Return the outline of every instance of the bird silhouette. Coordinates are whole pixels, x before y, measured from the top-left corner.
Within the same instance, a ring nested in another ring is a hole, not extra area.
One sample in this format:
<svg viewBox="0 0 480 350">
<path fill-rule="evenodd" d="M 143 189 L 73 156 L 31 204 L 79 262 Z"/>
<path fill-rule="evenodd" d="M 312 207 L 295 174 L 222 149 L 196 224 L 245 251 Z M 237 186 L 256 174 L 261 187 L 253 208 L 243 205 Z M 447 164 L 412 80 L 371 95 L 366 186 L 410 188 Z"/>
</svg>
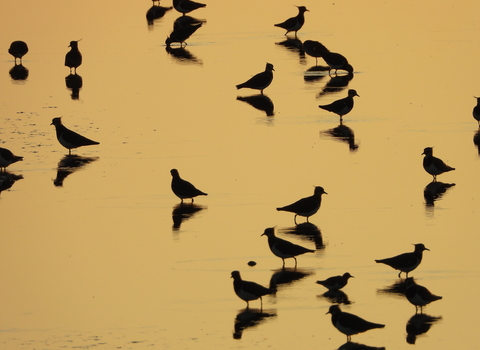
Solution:
<svg viewBox="0 0 480 350">
<path fill-rule="evenodd" d="M 16 162 L 24 160 L 23 159 L 23 157 L 14 155 L 9 149 L 3 148 L 0 147 L 0 170 L 6 171 L 6 167 Z"/>
<path fill-rule="evenodd" d="M 281 23 L 275 24 L 274 25 L 274 26 L 282 28 L 288 31 L 284 34 L 286 35 L 290 32 L 295 32 L 295 38 L 297 35 L 297 31 L 301 29 L 304 25 L 305 19 L 304 13 L 309 10 L 304 6 L 297 6 L 297 7 L 299 11 L 297 15 L 297 16 L 288 19 Z"/>
<path fill-rule="evenodd" d="M 262 296 L 274 293 L 274 291 L 261 285 L 251 281 L 246 281 L 242 279 L 239 271 L 232 271 L 230 277 L 234 279 L 233 284 L 234 290 L 237 296 L 243 300 L 247 302 L 247 308 L 249 308 L 249 301 L 254 300 L 260 299 L 261 303 L 261 308 L 263 308 Z"/>
<path fill-rule="evenodd" d="M 347 285 L 348 281 L 348 279 L 354 277 L 349 273 L 347 272 L 342 275 L 334 276 L 330 277 L 325 280 L 320 280 L 315 283 L 322 285 L 328 289 L 329 290 L 338 290 L 342 288 Z"/>
<path fill-rule="evenodd" d="M 295 213 L 294 221 L 297 225 L 296 218 L 298 215 L 306 217 L 308 223 L 308 218 L 316 213 L 319 209 L 321 205 L 322 194 L 328 194 L 324 191 L 323 187 L 317 186 L 314 191 L 314 193 L 312 196 L 303 198 L 289 205 L 281 207 L 276 208 L 277 211 L 285 211 Z"/>
<path fill-rule="evenodd" d="M 202 23 L 195 23 L 197 24 L 193 24 L 186 26 L 179 26 L 175 27 L 167 39 L 166 38 L 165 44 L 169 47 L 170 47 L 172 43 L 179 43 L 182 48 L 183 44 L 187 45 L 186 40 L 202 26 Z"/>
<path fill-rule="evenodd" d="M 83 146 L 93 145 L 97 145 L 100 143 L 87 138 L 67 128 L 62 124 L 61 117 L 57 117 L 52 119 L 52 121 L 50 125 L 54 125 L 56 130 L 56 135 L 58 140 L 60 144 L 69 150 L 69 154 L 71 154 L 71 149 L 77 148 Z"/>
<path fill-rule="evenodd" d="M 79 50 L 78 47 L 78 41 L 71 41 L 69 47 L 71 48 L 69 52 L 66 54 L 65 59 L 65 66 L 69 67 L 70 69 L 70 73 L 72 73 L 72 67 L 73 69 L 73 73 L 76 74 L 76 70 L 82 63 L 82 55 Z"/>
<path fill-rule="evenodd" d="M 187 181 L 181 178 L 177 169 L 172 169 L 170 172 L 172 176 L 171 188 L 175 195 L 181 199 L 181 202 L 183 202 L 183 199 L 191 198 L 191 202 L 194 203 L 194 197 L 201 195 L 206 195 L 208 194 L 197 189 L 194 185 Z"/>
<path fill-rule="evenodd" d="M 273 74 L 274 68 L 271 63 L 267 63 L 264 71 L 255 75 L 244 83 L 236 85 L 236 89 L 249 88 L 259 90 L 261 90 L 261 94 L 263 94 L 263 90 L 268 87 L 271 83 L 273 79 Z"/>
<path fill-rule="evenodd" d="M 425 155 L 423 162 L 423 166 L 426 172 L 433 176 L 433 181 L 436 181 L 436 176 L 450 171 L 455 170 L 455 168 L 451 167 L 446 164 L 442 160 L 438 158 L 433 156 L 433 147 L 426 147 L 421 155 Z"/>
<path fill-rule="evenodd" d="M 13 41 L 10 46 L 8 50 L 8 51 L 15 59 L 15 64 L 17 64 L 17 59 L 19 59 L 21 65 L 23 56 L 28 52 L 28 45 L 23 41 Z"/>
<path fill-rule="evenodd" d="M 354 105 L 354 97 L 359 96 L 355 89 L 348 89 L 348 96 L 344 98 L 335 101 L 330 104 L 326 105 L 319 105 L 319 108 L 332 112 L 340 116 L 340 121 L 343 121 L 343 116 L 349 113 L 353 109 Z"/>
<path fill-rule="evenodd" d="M 472 112 L 473 116 L 478 123 L 480 128 L 480 97 L 475 97 L 474 95 L 474 98 L 476 98 L 477 102 L 476 106 L 474 107 Z"/>
<path fill-rule="evenodd" d="M 312 253 L 316 250 L 309 249 L 280 238 L 275 236 L 275 232 L 274 228 L 266 228 L 264 232 L 261 236 L 268 236 L 268 243 L 269 247 L 273 254 L 281 258 L 283 263 L 282 267 L 285 267 L 285 258 L 293 258 L 295 261 L 295 268 L 297 265 L 297 261 L 296 256 L 310 252 Z"/>
<path fill-rule="evenodd" d="M 405 282 L 406 286 L 405 296 L 410 303 L 414 305 L 416 309 L 416 314 L 419 308 L 421 314 L 423 307 L 432 302 L 438 300 L 442 299 L 443 297 L 432 294 L 426 287 L 419 285 L 414 281 L 413 277 L 408 277 Z"/>
<path fill-rule="evenodd" d="M 184 15 L 199 8 L 205 7 L 206 5 L 207 4 L 199 3 L 194 1 L 188 0 L 173 0 L 173 6 L 176 10 Z"/>
<path fill-rule="evenodd" d="M 374 260 L 378 263 L 382 263 L 387 265 L 395 269 L 400 271 L 398 277 L 400 278 L 402 272 L 406 273 L 406 277 L 408 278 L 408 273 L 412 271 L 418 267 L 422 260 L 424 250 L 430 250 L 421 243 L 415 244 L 415 248 L 413 252 L 404 253 L 393 257 L 382 259 Z"/>
</svg>

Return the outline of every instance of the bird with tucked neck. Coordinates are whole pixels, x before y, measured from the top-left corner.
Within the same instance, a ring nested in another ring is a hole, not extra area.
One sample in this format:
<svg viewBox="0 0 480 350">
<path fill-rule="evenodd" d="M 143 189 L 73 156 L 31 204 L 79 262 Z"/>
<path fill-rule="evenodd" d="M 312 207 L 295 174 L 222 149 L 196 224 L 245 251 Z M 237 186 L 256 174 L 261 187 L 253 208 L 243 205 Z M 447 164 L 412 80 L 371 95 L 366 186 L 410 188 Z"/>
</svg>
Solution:
<svg viewBox="0 0 480 350">
<path fill-rule="evenodd" d="M 284 206 L 276 208 L 277 211 L 285 211 L 295 213 L 294 221 L 297 225 L 296 218 L 299 215 L 307 218 L 307 223 L 309 217 L 315 214 L 319 209 L 321 205 L 322 195 L 327 194 L 322 186 L 316 186 L 314 190 L 314 194 L 311 196 L 303 198 L 289 205 Z"/>
<path fill-rule="evenodd" d="M 442 299 L 442 296 L 438 296 L 431 293 L 426 287 L 419 285 L 414 281 L 413 277 L 408 277 L 405 281 L 406 288 L 405 295 L 408 301 L 416 307 L 416 314 L 419 308 L 421 314 L 423 310 L 423 307 L 432 302 L 438 300 Z"/>
<path fill-rule="evenodd" d="M 340 121 L 343 121 L 343 116 L 349 113 L 353 109 L 354 105 L 354 97 L 356 96 L 360 97 L 354 89 L 348 89 L 348 96 L 344 98 L 335 101 L 327 105 L 319 105 L 319 108 L 323 109 L 336 114 L 340 116 Z"/>
<path fill-rule="evenodd" d="M 310 11 L 304 6 L 297 6 L 297 7 L 299 11 L 297 15 L 297 16 L 288 19 L 281 23 L 275 24 L 274 25 L 274 26 L 282 28 L 288 31 L 284 34 L 286 35 L 290 32 L 295 32 L 295 37 L 297 37 L 297 31 L 300 30 L 303 26 L 305 22 L 305 15 L 304 17 L 305 12 Z"/>
<path fill-rule="evenodd" d="M 72 67 L 73 69 L 73 73 L 76 74 L 76 68 L 78 68 L 82 63 L 82 55 L 79 50 L 78 47 L 78 41 L 71 41 L 69 47 L 71 48 L 69 52 L 66 54 L 65 59 L 65 66 L 66 66 L 70 68 L 70 73 L 72 73 Z"/>
<path fill-rule="evenodd" d="M 448 165 L 442 160 L 438 158 L 433 156 L 433 147 L 426 147 L 421 155 L 425 155 L 423 162 L 423 166 L 426 172 L 433 176 L 433 181 L 436 181 L 436 176 L 456 169 Z"/>
<path fill-rule="evenodd" d="M 236 85 L 237 89 L 247 88 L 259 90 L 261 91 L 261 94 L 263 94 L 263 90 L 268 87 L 271 83 L 273 79 L 273 75 L 274 67 L 271 63 L 267 63 L 264 71 L 257 74 L 243 83 Z"/>
<path fill-rule="evenodd" d="M 25 54 L 28 53 L 28 45 L 23 41 L 15 41 L 11 43 L 11 44 L 8 51 L 15 59 L 15 64 L 17 64 L 17 59 L 21 60 L 20 61 L 20 65 L 22 63 L 22 59 Z"/>
<path fill-rule="evenodd" d="M 184 15 L 197 9 L 204 7 L 206 7 L 206 4 L 200 3 L 190 0 L 173 0 L 173 6 L 176 10 Z"/>
<path fill-rule="evenodd" d="M 398 277 L 400 278 L 402 272 L 406 273 L 406 277 L 408 278 L 408 273 L 412 271 L 418 267 L 422 260 L 423 255 L 423 251 L 430 250 L 421 243 L 417 244 L 414 244 L 415 247 L 413 252 L 404 253 L 393 257 L 382 259 L 374 260 L 378 263 L 382 263 L 387 265 L 391 267 L 396 270 L 400 270 Z"/>
<path fill-rule="evenodd" d="M 347 336 L 347 342 L 351 342 L 351 336 L 360 333 L 373 329 L 378 328 L 383 328 L 386 326 L 384 324 L 380 324 L 367 321 L 364 319 L 356 315 L 342 311 L 338 305 L 331 305 L 329 311 L 325 314 L 332 314 L 331 319 L 332 323 L 339 331 Z"/>
<path fill-rule="evenodd" d="M 285 268 L 285 259 L 289 258 L 293 258 L 295 261 L 295 267 L 297 267 L 297 261 L 296 256 L 310 252 L 314 254 L 315 250 L 309 249 L 291 242 L 275 236 L 275 230 L 272 226 L 272 228 L 266 228 L 261 236 L 268 236 L 268 244 L 270 249 L 273 254 L 281 258 L 283 263 L 282 267 Z"/>
</svg>

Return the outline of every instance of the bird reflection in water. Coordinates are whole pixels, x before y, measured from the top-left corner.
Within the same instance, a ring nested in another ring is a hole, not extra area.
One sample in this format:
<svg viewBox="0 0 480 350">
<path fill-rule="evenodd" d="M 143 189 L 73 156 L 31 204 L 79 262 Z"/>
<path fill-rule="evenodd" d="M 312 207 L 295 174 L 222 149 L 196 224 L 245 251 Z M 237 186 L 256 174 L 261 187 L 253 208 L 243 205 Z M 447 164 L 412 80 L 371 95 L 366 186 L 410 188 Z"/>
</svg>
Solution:
<svg viewBox="0 0 480 350">
<path fill-rule="evenodd" d="M 381 289 L 377 289 L 377 293 L 380 294 L 384 294 L 403 299 L 405 298 L 406 284 L 405 280 L 401 279 L 399 279 L 391 285 L 385 287 Z"/>
<path fill-rule="evenodd" d="M 340 350 L 385 350 L 385 347 L 378 347 L 368 346 L 363 344 L 351 342 L 346 342 L 346 343 L 342 345 L 337 349 Z"/>
<path fill-rule="evenodd" d="M 304 74 L 304 81 L 307 82 L 314 83 L 312 82 L 317 82 L 323 79 L 327 76 L 330 69 L 329 67 L 316 65 L 309 68 Z"/>
<path fill-rule="evenodd" d="M 243 331 L 248 328 L 255 327 L 264 322 L 269 318 L 278 316 L 276 310 L 267 310 L 255 309 L 247 308 L 242 311 L 235 316 L 233 339 L 242 339 Z"/>
<path fill-rule="evenodd" d="M 172 6 L 168 7 L 164 7 L 154 4 L 151 8 L 149 8 L 146 14 L 147 23 L 150 27 L 151 26 L 153 25 L 155 20 L 158 19 L 162 18 L 165 14 L 165 13 L 173 8 Z"/>
<path fill-rule="evenodd" d="M 455 186 L 455 183 L 446 183 L 435 181 L 431 181 L 424 189 L 425 206 L 428 208 L 434 206 L 436 200 L 437 200 L 441 199 L 444 193 L 451 187 Z"/>
<path fill-rule="evenodd" d="M 3 191 L 10 189 L 17 180 L 23 179 L 23 175 L 18 175 L 5 171 L 0 171 L 0 193 Z"/>
<path fill-rule="evenodd" d="M 24 64 L 20 63 L 15 65 L 10 69 L 9 73 L 13 81 L 22 81 L 27 79 L 29 74 L 29 72 L 27 68 L 22 65 Z"/>
<path fill-rule="evenodd" d="M 65 155 L 58 163 L 57 171 L 57 175 L 53 182 L 56 187 L 62 187 L 64 179 L 71 174 L 81 169 L 90 163 L 99 159 L 98 157 L 84 157 L 77 155 Z"/>
<path fill-rule="evenodd" d="M 170 46 L 166 46 L 166 50 L 168 54 L 170 54 L 173 58 L 177 59 L 180 63 L 191 63 L 201 65 L 203 65 L 203 62 L 192 54 L 191 53 L 191 52 L 184 47 L 176 47 L 174 48 Z"/>
<path fill-rule="evenodd" d="M 258 110 L 265 112 L 267 116 L 274 116 L 274 105 L 271 99 L 267 96 L 263 94 L 255 94 L 257 95 L 245 96 L 246 97 L 237 96 L 237 100 L 242 101 L 247 103 Z"/>
<path fill-rule="evenodd" d="M 194 203 L 181 203 L 173 207 L 172 215 L 173 223 L 173 231 L 177 231 L 180 229 L 182 222 L 187 220 L 191 218 L 198 212 L 207 208 L 206 206 L 198 205 Z"/>
<path fill-rule="evenodd" d="M 329 94 L 339 92 L 343 90 L 347 87 L 354 76 L 353 72 L 348 72 L 347 74 L 339 73 L 341 74 L 330 75 L 330 79 L 323 88 L 321 92 L 317 95 L 317 99 L 327 94 Z"/>
<path fill-rule="evenodd" d="M 343 124 L 342 119 L 337 127 L 325 131 L 321 131 L 320 134 L 324 136 L 331 137 L 337 141 L 347 143 L 349 147 L 350 151 L 358 151 L 359 145 L 355 143 L 355 135 L 353 130 L 347 126 Z"/>
<path fill-rule="evenodd" d="M 441 317 L 437 317 L 431 316 L 424 314 L 417 314 L 417 313 L 411 317 L 408 321 L 406 325 L 407 336 L 406 340 L 408 344 L 415 344 L 417 336 L 427 333 L 433 324 L 437 322 L 443 318 Z"/>
<path fill-rule="evenodd" d="M 309 271 L 296 268 L 282 268 L 275 271 L 272 275 L 270 280 L 269 289 L 274 290 L 273 296 L 278 291 L 278 287 L 282 285 L 290 285 L 294 282 L 304 278 L 314 273 L 313 271 Z"/>
<path fill-rule="evenodd" d="M 319 298 L 323 298 L 327 299 L 330 303 L 337 304 L 342 304 L 347 305 L 352 303 L 349 299 L 347 294 L 341 290 L 329 290 L 324 293 L 323 294 L 318 296 Z"/>
<path fill-rule="evenodd" d="M 305 52 L 303 48 L 303 44 L 301 40 L 297 38 L 293 38 L 287 37 L 286 40 L 279 42 L 274 43 L 279 46 L 281 46 L 293 53 L 298 53 L 301 62 L 304 62 L 305 58 Z"/>
<path fill-rule="evenodd" d="M 314 242 L 316 250 L 320 250 L 325 249 L 325 244 L 324 244 L 322 235 L 320 229 L 316 225 L 309 222 L 305 222 L 297 225 L 293 227 L 283 228 L 279 228 L 278 231 L 287 234 L 291 234 L 300 236 L 304 239 Z"/>
<path fill-rule="evenodd" d="M 74 74 L 70 74 L 67 76 L 65 78 L 66 87 L 71 91 L 71 99 L 74 100 L 78 100 L 79 98 L 79 92 L 83 85 L 83 81 L 82 77 L 75 72 Z"/>
<path fill-rule="evenodd" d="M 475 133 L 473 139 L 474 144 L 477 148 L 478 150 L 478 154 L 480 157 L 480 127 Z"/>
</svg>

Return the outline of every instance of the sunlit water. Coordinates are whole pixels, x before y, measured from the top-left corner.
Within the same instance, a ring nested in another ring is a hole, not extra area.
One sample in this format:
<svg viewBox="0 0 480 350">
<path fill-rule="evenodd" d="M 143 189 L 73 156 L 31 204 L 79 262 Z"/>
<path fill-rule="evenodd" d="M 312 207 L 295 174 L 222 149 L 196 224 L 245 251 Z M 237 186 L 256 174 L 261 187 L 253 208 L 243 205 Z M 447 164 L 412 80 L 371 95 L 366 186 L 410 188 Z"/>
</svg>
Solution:
<svg viewBox="0 0 480 350">
<path fill-rule="evenodd" d="M 52 2 L 11 2 L 0 13 L 1 145 L 25 158 L 7 168 L 11 176 L 0 195 L 2 239 L 1 243 L 0 336 L 1 349 L 127 348 L 189 349 L 306 348 L 345 349 L 346 337 L 332 326 L 327 310 L 333 302 L 342 302 L 342 309 L 387 326 L 354 336 L 352 342 L 391 349 L 413 348 L 407 341 L 407 326 L 416 310 L 395 288 L 400 281 L 395 270 L 373 261 L 413 250 L 413 243 L 423 243 L 429 248 L 422 263 L 411 275 L 434 293 L 444 297 L 423 309 L 430 319 L 412 318 L 428 326 L 418 331 L 415 346 L 424 349 L 474 348 L 477 318 L 478 256 L 479 151 L 473 140 L 479 126 L 470 113 L 480 92 L 477 43 L 479 35 L 478 3 L 448 2 L 434 4 L 369 2 L 307 2 L 306 24 L 298 33 L 298 40 L 316 40 L 347 57 L 356 70 L 335 89 L 329 87 L 340 82 L 311 72 L 316 59 L 304 55 L 273 25 L 297 13 L 290 1 L 258 2 L 249 0 L 235 3 L 214 0 L 191 15 L 207 21 L 189 40 L 185 50 L 167 52 L 164 43 L 180 13 L 171 10 L 148 26 L 145 15 L 152 3 Z M 292 214 L 274 210 L 312 193 L 315 185 L 326 189 L 320 211 L 309 219 L 312 225 L 295 227 Z M 297 270 L 290 258 L 282 271 L 282 261 L 270 252 L 263 230 L 276 225 L 277 235 L 317 251 L 299 257 Z M 259 300 L 250 302 L 250 313 L 232 289 L 231 270 L 240 270 L 244 279 L 265 285 L 277 284 L 277 294 L 264 297 L 261 313 Z M 426 146 L 457 170 L 438 176 L 439 183 L 453 184 L 442 193 L 424 196 L 432 177 L 423 170 L 421 153 Z M 73 161 L 56 139 L 51 119 L 61 115 L 66 126 L 101 143 L 77 149 Z M 179 213 L 179 199 L 170 191 L 171 168 L 209 194 Z M 266 61 L 275 65 L 274 80 L 262 99 L 255 90 L 236 90 L 234 86 L 264 69 Z M 6 51 L 13 40 L 25 40 L 31 49 L 22 61 L 29 74 L 26 80 L 13 80 L 9 73 L 15 61 Z M 346 96 L 349 87 L 358 91 L 354 108 L 339 126 L 339 117 L 317 107 Z M 332 299 L 316 281 L 349 271 L 354 277 L 344 289 L 343 299 Z M 63 63 L 69 41 L 78 39 L 84 61 L 73 81 Z"/>
</svg>

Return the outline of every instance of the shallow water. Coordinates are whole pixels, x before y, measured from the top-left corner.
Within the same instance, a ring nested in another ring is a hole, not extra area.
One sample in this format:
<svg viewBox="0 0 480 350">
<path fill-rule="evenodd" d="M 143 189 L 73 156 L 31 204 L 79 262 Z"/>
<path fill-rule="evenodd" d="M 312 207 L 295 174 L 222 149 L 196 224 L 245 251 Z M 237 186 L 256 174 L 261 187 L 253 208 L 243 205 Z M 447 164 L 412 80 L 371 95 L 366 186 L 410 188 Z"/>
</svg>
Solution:
<svg viewBox="0 0 480 350">
<path fill-rule="evenodd" d="M 289 1 L 265 2 L 244 1 L 234 4 L 213 0 L 191 15 L 207 21 L 188 41 L 185 51 L 166 52 L 164 42 L 179 14 L 172 10 L 149 26 L 144 15 L 152 3 L 50 2 L 48 7 L 41 3 L 12 3 L 0 13 L 0 84 L 2 93 L 0 143 L 25 159 L 8 167 L 14 183 L 0 194 L 2 217 L 0 313 L 0 348 L 8 349 L 123 348 L 195 349 L 292 348 L 345 348 L 346 337 L 332 326 L 327 310 L 333 301 L 315 281 L 349 271 L 354 277 L 345 288 L 342 309 L 387 326 L 354 336 L 352 342 L 391 349 L 409 349 L 406 327 L 416 308 L 395 291 L 398 272 L 373 260 L 413 250 L 413 242 L 427 245 L 422 264 L 410 275 L 443 299 L 424 308 L 432 327 L 415 339 L 421 349 L 472 348 L 479 305 L 475 301 L 479 273 L 477 243 L 480 160 L 474 137 L 479 128 L 471 113 L 480 92 L 477 58 L 479 4 L 449 1 L 432 5 L 410 1 L 399 3 L 306 2 L 306 24 L 298 34 L 298 40 L 316 40 L 347 57 L 356 70 L 346 86 L 332 92 L 329 86 L 339 81 L 309 72 L 316 60 L 287 45 L 283 30 L 272 26 L 297 12 Z M 292 214 L 274 210 L 312 193 L 315 185 L 326 189 L 320 211 L 310 218 L 311 226 L 295 227 Z M 438 176 L 439 183 L 454 184 L 433 200 L 423 195 L 432 178 L 423 170 L 421 153 L 426 146 L 457 170 Z M 299 257 L 296 271 L 290 258 L 285 265 L 269 251 L 263 229 L 276 225 L 277 235 L 317 251 Z M 230 271 L 240 270 L 244 278 L 264 285 L 277 284 L 277 294 L 264 297 L 262 313 L 259 300 L 250 302 L 250 313 L 245 310 L 246 303 L 234 295 Z M 51 119 L 60 115 L 65 125 L 101 144 L 77 149 L 73 165 L 56 138 Z M 170 191 L 171 168 L 210 195 L 197 198 L 187 213 L 179 213 L 179 199 Z M 265 112 L 244 101 L 259 92 L 234 87 L 264 69 L 266 61 L 275 65 L 274 81 L 262 97 L 248 101 L 267 103 Z M 354 109 L 344 117 L 342 131 L 354 132 L 347 140 L 337 137 L 339 117 L 316 107 L 346 96 L 348 87 L 358 91 Z M 74 93 L 65 86 L 69 68 L 62 66 L 69 41 L 78 39 L 84 62 L 77 70 L 83 85 Z M 28 70 L 27 80 L 13 80 L 9 74 L 15 62 L 6 51 L 13 40 L 25 40 L 31 49 L 22 62 Z"/>
</svg>

